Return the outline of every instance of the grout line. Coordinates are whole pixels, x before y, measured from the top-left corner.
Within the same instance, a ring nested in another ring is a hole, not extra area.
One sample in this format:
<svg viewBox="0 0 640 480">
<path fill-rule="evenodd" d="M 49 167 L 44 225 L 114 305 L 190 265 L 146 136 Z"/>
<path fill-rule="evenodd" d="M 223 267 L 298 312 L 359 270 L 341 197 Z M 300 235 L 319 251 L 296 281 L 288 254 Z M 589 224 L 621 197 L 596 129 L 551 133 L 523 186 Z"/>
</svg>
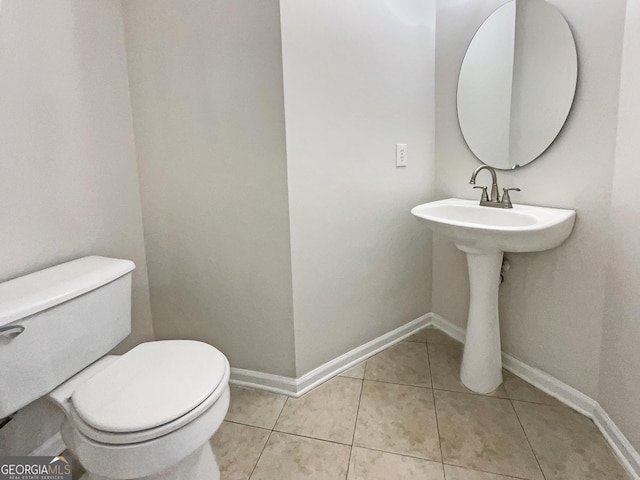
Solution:
<svg viewBox="0 0 640 480">
<path fill-rule="evenodd" d="M 361 388 L 356 416 L 356 420 L 354 425 L 354 429 L 352 437 L 351 446 L 349 457 L 349 460 L 347 466 L 347 480 L 348 480 L 350 462 L 353 450 L 355 439 L 355 434 L 358 422 L 363 391 L 364 389 L 364 379 L 366 376 L 366 371 L 368 360 L 365 360 L 363 375 L 361 382 Z"/>
<path fill-rule="evenodd" d="M 348 480 L 349 471 L 355 438 L 355 433 L 357 426 L 360 410 L 362 395 L 364 388 L 364 379 L 366 375 L 366 371 L 368 360 L 365 360 L 364 367 L 363 376 L 361 380 L 361 388 L 356 415 L 356 419 L 354 424 L 354 428 L 351 442 L 351 446 L 347 465 L 346 480 Z"/>
<path fill-rule="evenodd" d="M 269 435 L 253 467 L 249 476 L 249 480 L 250 480 L 254 473 L 258 463 L 262 456 L 265 450 L 274 431 L 275 426 L 281 415 L 290 397 L 287 396 L 287 398 L 284 403 L 279 414 L 275 421 L 273 426 L 270 430 Z"/>
<path fill-rule="evenodd" d="M 437 387 L 433 387 L 434 390 L 443 391 L 453 393 L 457 393 L 482 397 L 506 400 L 511 400 L 507 392 L 507 396 L 497 396 L 488 394 L 484 394 L 478 393 L 468 389 L 464 391 L 460 390 L 454 390 L 447 388 Z M 458 377 L 457 379 L 460 385 L 464 386 Z M 459 366 L 458 369 L 459 371 Z M 492 393 L 494 392 L 489 392 Z"/>
<path fill-rule="evenodd" d="M 261 451 L 256 460 L 248 478 L 250 480 L 252 477 L 263 454 L 270 439 L 273 432 L 271 430 L 264 445 Z"/>
<path fill-rule="evenodd" d="M 438 443 L 441 456 L 441 462 L 444 464 L 444 457 L 442 449 L 442 444 L 439 426 L 435 393 L 434 389 L 431 388 L 434 407 L 434 415 L 436 423 L 436 427 L 438 439 Z M 432 385 L 433 387 L 433 380 L 431 365 L 431 359 L 429 355 L 429 351 L 428 342 L 425 343 L 427 349 L 429 372 L 430 376 Z M 443 466 L 443 476 L 446 480 L 446 474 L 444 470 L 444 465 Z"/>
<path fill-rule="evenodd" d="M 243 423 L 235 420 L 231 420 L 225 419 L 223 421 L 227 423 L 230 423 L 238 425 L 247 426 L 253 428 L 261 429 L 264 430 L 268 431 L 272 431 L 272 429 L 268 427 L 258 426 L 251 424 Z"/>
<path fill-rule="evenodd" d="M 352 454 L 353 450 L 353 446 L 355 438 L 355 433 L 357 426 L 363 389 L 364 389 L 364 378 L 359 380 L 361 381 L 361 388 L 358 403 L 356 414 L 351 442 L 351 446 L 347 466 L 346 476 L 346 480 L 348 480 L 350 464 Z M 366 372 L 366 361 L 365 363 L 365 374 Z M 362 376 L 364 377 L 364 372 Z"/>
<path fill-rule="evenodd" d="M 537 402 L 529 400 L 525 400 L 509 397 L 507 398 L 513 402 L 517 402 L 531 404 L 545 407 L 556 408 L 566 408 L 585 417 L 591 419 L 585 415 L 584 415 L 572 408 L 567 405 L 560 403 L 553 405 L 546 403 Z"/>
<path fill-rule="evenodd" d="M 364 379 L 361 379 L 361 387 L 356 414 L 356 418 L 355 421 L 352 435 L 351 444 L 353 446 L 355 438 L 355 433 L 359 416 L 360 408 L 362 397 L 364 386 Z"/>
<path fill-rule="evenodd" d="M 407 453 L 399 453 L 368 446 L 361 446 L 359 445 L 355 447 L 367 450 L 393 455 L 410 458 L 424 461 L 433 463 L 442 464 L 441 461 L 421 457 Z"/>
<path fill-rule="evenodd" d="M 442 450 L 442 444 L 440 435 L 435 396 L 435 392 L 433 386 L 433 377 L 431 365 L 431 358 L 429 352 L 429 343 L 427 338 L 425 341 L 425 346 L 427 350 L 427 356 L 431 387 L 433 400 L 434 404 L 434 415 L 436 423 L 436 427 L 438 438 L 438 443 L 441 456 L 441 462 L 443 477 L 444 480 L 446 480 L 446 471 L 444 467 L 444 456 Z"/>
<path fill-rule="evenodd" d="M 292 397 L 287 396 L 287 398 L 284 403 L 279 414 L 278 415 L 271 430 L 275 430 L 275 426 L 276 426 L 287 404 L 291 398 Z"/>
<path fill-rule="evenodd" d="M 514 401 L 527 403 L 544 406 L 553 407 L 558 407 L 569 408 L 575 411 L 577 411 L 568 405 L 543 392 L 538 388 L 532 385 L 521 378 L 509 372 L 509 374 L 515 376 L 519 380 L 525 383 L 534 389 L 538 391 L 543 393 L 552 399 L 556 401 L 556 403 L 545 403 L 537 401 L 515 398 L 514 398 L 506 387 L 506 382 L 503 378 L 503 385 L 508 397 L 512 402 Z M 576 412 L 584 416 L 586 416 L 579 412 Z"/>
<path fill-rule="evenodd" d="M 349 476 L 349 471 L 351 458 L 353 451 L 353 445 L 350 446 L 349 454 L 349 458 L 348 458 L 346 471 L 344 479 L 347 480 L 348 480 Z"/>
<path fill-rule="evenodd" d="M 288 432 L 287 431 L 273 430 L 272 433 L 277 433 L 308 439 L 314 440 L 316 441 L 329 443 L 337 445 L 351 447 L 351 445 L 347 443 L 343 443 L 335 440 L 331 440 L 323 438 L 314 437 L 298 433 Z"/>
<path fill-rule="evenodd" d="M 514 405 L 513 400 L 509 399 L 510 404 L 514 412 L 524 434 L 528 444 L 533 454 L 540 471 L 544 479 L 546 480 L 546 476 L 543 470 L 534 448 L 533 447 L 529 439 L 525 429 Z"/>
<path fill-rule="evenodd" d="M 454 390 L 443 388 L 442 388 L 437 387 L 433 389 L 435 390 L 452 393 L 457 393 L 467 395 L 472 395 L 478 397 L 489 398 L 501 400 L 510 400 L 510 398 L 509 397 L 505 397 L 499 396 L 501 397 L 491 395 L 478 393 L 471 391 L 466 391 Z"/>
<path fill-rule="evenodd" d="M 509 475 L 510 474 L 498 473 L 493 471 L 481 470 L 461 465 L 450 463 L 444 463 L 443 461 L 443 465 L 446 465 L 461 468 L 473 472 L 477 472 L 501 476 L 507 478 L 518 480 L 527 480 L 526 478 Z"/>
<path fill-rule="evenodd" d="M 427 386 L 410 384 L 394 382 L 381 380 L 371 379 L 366 378 L 362 380 L 364 380 L 373 382 L 380 383 L 395 385 L 410 387 L 418 388 L 427 389 L 431 390 L 432 388 L 433 387 Z"/>
</svg>

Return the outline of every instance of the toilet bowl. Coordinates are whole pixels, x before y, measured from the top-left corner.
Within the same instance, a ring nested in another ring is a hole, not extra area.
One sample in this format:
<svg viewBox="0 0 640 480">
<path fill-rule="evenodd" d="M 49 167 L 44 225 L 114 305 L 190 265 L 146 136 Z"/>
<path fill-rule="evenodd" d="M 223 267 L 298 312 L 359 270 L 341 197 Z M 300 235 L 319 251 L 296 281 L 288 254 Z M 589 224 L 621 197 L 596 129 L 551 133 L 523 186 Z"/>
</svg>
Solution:
<svg viewBox="0 0 640 480">
<path fill-rule="evenodd" d="M 206 343 L 188 340 L 170 340 L 142 343 L 121 356 L 105 355 L 130 331 L 130 273 L 134 267 L 131 262 L 100 257 L 87 257 L 0 284 L 0 332 L 10 332 L 0 342 L 0 418 L 44 395 L 65 412 L 61 433 L 66 446 L 87 471 L 83 479 L 96 480 L 126 479 L 183 480 L 219 479 L 219 471 L 209 441 L 224 419 L 229 405 L 229 363 L 221 352 Z M 67 333 L 66 342 L 49 344 L 50 339 L 58 336 L 61 328 Z"/>
<path fill-rule="evenodd" d="M 209 441 L 223 420 L 229 406 L 229 365 L 227 359 L 215 348 L 202 342 L 175 340 L 143 343 L 122 356 L 107 356 L 99 360 L 52 391 L 47 397 L 64 410 L 66 418 L 62 433 L 66 445 L 87 471 L 89 479 L 218 479 L 217 466 L 210 451 Z"/>
</svg>

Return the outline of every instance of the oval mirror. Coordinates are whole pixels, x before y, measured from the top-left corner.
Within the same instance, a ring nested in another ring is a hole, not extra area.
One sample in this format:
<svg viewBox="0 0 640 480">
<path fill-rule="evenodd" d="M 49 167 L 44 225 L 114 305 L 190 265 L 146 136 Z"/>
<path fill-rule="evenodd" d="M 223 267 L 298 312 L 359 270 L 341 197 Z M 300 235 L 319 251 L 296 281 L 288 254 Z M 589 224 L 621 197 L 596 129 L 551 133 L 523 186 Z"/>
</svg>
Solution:
<svg viewBox="0 0 640 480">
<path fill-rule="evenodd" d="M 477 31 L 465 54 L 459 77 L 457 95 L 458 118 L 465 141 L 476 157 L 486 164 L 499 169 L 512 169 L 529 163 L 542 154 L 554 140 L 565 122 L 573 101 L 577 77 L 577 54 L 572 34 L 566 21 L 557 9 L 542 0 L 512 0 L 492 13 Z"/>
</svg>

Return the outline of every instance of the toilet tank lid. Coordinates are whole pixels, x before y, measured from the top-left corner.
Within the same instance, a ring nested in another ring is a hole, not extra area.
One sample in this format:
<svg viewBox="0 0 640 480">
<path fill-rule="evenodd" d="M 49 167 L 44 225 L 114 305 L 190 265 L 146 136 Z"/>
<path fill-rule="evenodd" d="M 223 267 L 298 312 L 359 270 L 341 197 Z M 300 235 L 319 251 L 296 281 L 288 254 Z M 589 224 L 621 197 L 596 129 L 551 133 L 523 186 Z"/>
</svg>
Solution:
<svg viewBox="0 0 640 480">
<path fill-rule="evenodd" d="M 97 256 L 89 256 L 58 265 L 7 281 L 0 284 L 0 326 L 11 323 L 62 303 L 109 283 L 127 274 L 135 268 L 135 264 L 131 261 Z"/>
</svg>

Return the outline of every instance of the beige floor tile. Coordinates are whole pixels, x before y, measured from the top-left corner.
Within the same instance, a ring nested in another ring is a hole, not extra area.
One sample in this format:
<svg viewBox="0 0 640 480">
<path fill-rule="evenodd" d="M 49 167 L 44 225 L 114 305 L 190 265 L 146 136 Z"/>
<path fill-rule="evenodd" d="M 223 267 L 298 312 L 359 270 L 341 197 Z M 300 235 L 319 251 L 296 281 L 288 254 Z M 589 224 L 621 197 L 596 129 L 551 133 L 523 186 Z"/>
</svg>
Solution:
<svg viewBox="0 0 640 480">
<path fill-rule="evenodd" d="M 289 398 L 275 426 L 275 430 L 290 433 L 347 444 L 352 443 L 358 406 L 362 385 L 362 381 L 358 379 L 342 377 L 335 377 L 299 398 Z"/>
<path fill-rule="evenodd" d="M 404 340 L 410 342 L 426 343 L 427 341 L 427 332 L 429 329 L 429 327 L 425 327 L 412 335 Z"/>
<path fill-rule="evenodd" d="M 361 379 L 365 378 L 364 377 L 365 369 L 366 362 L 362 362 L 356 365 L 340 374 L 339 376 L 346 377 Z"/>
<path fill-rule="evenodd" d="M 231 401 L 225 420 L 248 425 L 265 428 L 272 429 L 284 405 L 287 398 L 285 395 L 281 395 L 259 390 L 240 387 L 231 384 Z"/>
<path fill-rule="evenodd" d="M 514 401 L 513 403 L 529 440 L 533 447 L 547 480 L 620 480 L 628 478 L 606 441 L 592 421 L 568 408 L 548 406 Z"/>
<path fill-rule="evenodd" d="M 444 462 L 473 469 L 505 475 L 509 475 L 527 479 L 544 479 L 530 446 L 509 400 L 476 395 L 434 390 L 442 453 Z"/>
<path fill-rule="evenodd" d="M 556 406 L 564 406 L 561 402 L 538 389 L 515 375 L 505 370 L 503 371 L 504 387 L 510 399 Z"/>
<path fill-rule="evenodd" d="M 415 479 L 426 480 L 444 480 L 443 465 L 439 463 L 406 456 L 399 455 L 356 447 L 353 447 L 349 467 L 348 480 L 411 480 Z"/>
<path fill-rule="evenodd" d="M 478 471 L 460 467 L 448 465 L 444 465 L 446 480 L 514 480 L 514 477 L 500 475 Z"/>
<path fill-rule="evenodd" d="M 346 476 L 350 450 L 349 446 L 275 432 L 273 432 L 259 460 L 251 480 L 302 480 L 306 479 L 321 480 L 344 480 Z"/>
<path fill-rule="evenodd" d="M 441 461 L 432 391 L 426 388 L 369 381 L 364 380 L 354 440 L 354 446 L 367 447 L 392 453 L 414 456 L 430 460 Z"/>
<path fill-rule="evenodd" d="M 227 480 L 248 480 L 251 473 L 269 437 L 269 430 L 227 422 L 223 422 L 211 441 L 212 447 L 217 459 L 220 468 L 221 478 Z"/>
<path fill-rule="evenodd" d="M 433 388 L 438 389 L 459 392 L 475 393 L 465 387 L 460 380 L 460 367 L 462 359 L 463 349 L 463 344 L 429 344 L 428 349 Z M 494 392 L 487 394 L 489 396 L 503 398 L 508 398 L 508 395 L 503 385 L 500 385 Z"/>
<path fill-rule="evenodd" d="M 432 344 L 448 344 L 461 345 L 461 343 L 437 328 L 433 327 L 426 328 L 427 343 Z"/>
<path fill-rule="evenodd" d="M 429 362 L 426 344 L 411 342 L 401 342 L 381 352 L 367 360 L 364 378 L 367 380 L 373 380 L 417 386 L 431 387 L 431 383 L 429 369 Z"/>
</svg>

